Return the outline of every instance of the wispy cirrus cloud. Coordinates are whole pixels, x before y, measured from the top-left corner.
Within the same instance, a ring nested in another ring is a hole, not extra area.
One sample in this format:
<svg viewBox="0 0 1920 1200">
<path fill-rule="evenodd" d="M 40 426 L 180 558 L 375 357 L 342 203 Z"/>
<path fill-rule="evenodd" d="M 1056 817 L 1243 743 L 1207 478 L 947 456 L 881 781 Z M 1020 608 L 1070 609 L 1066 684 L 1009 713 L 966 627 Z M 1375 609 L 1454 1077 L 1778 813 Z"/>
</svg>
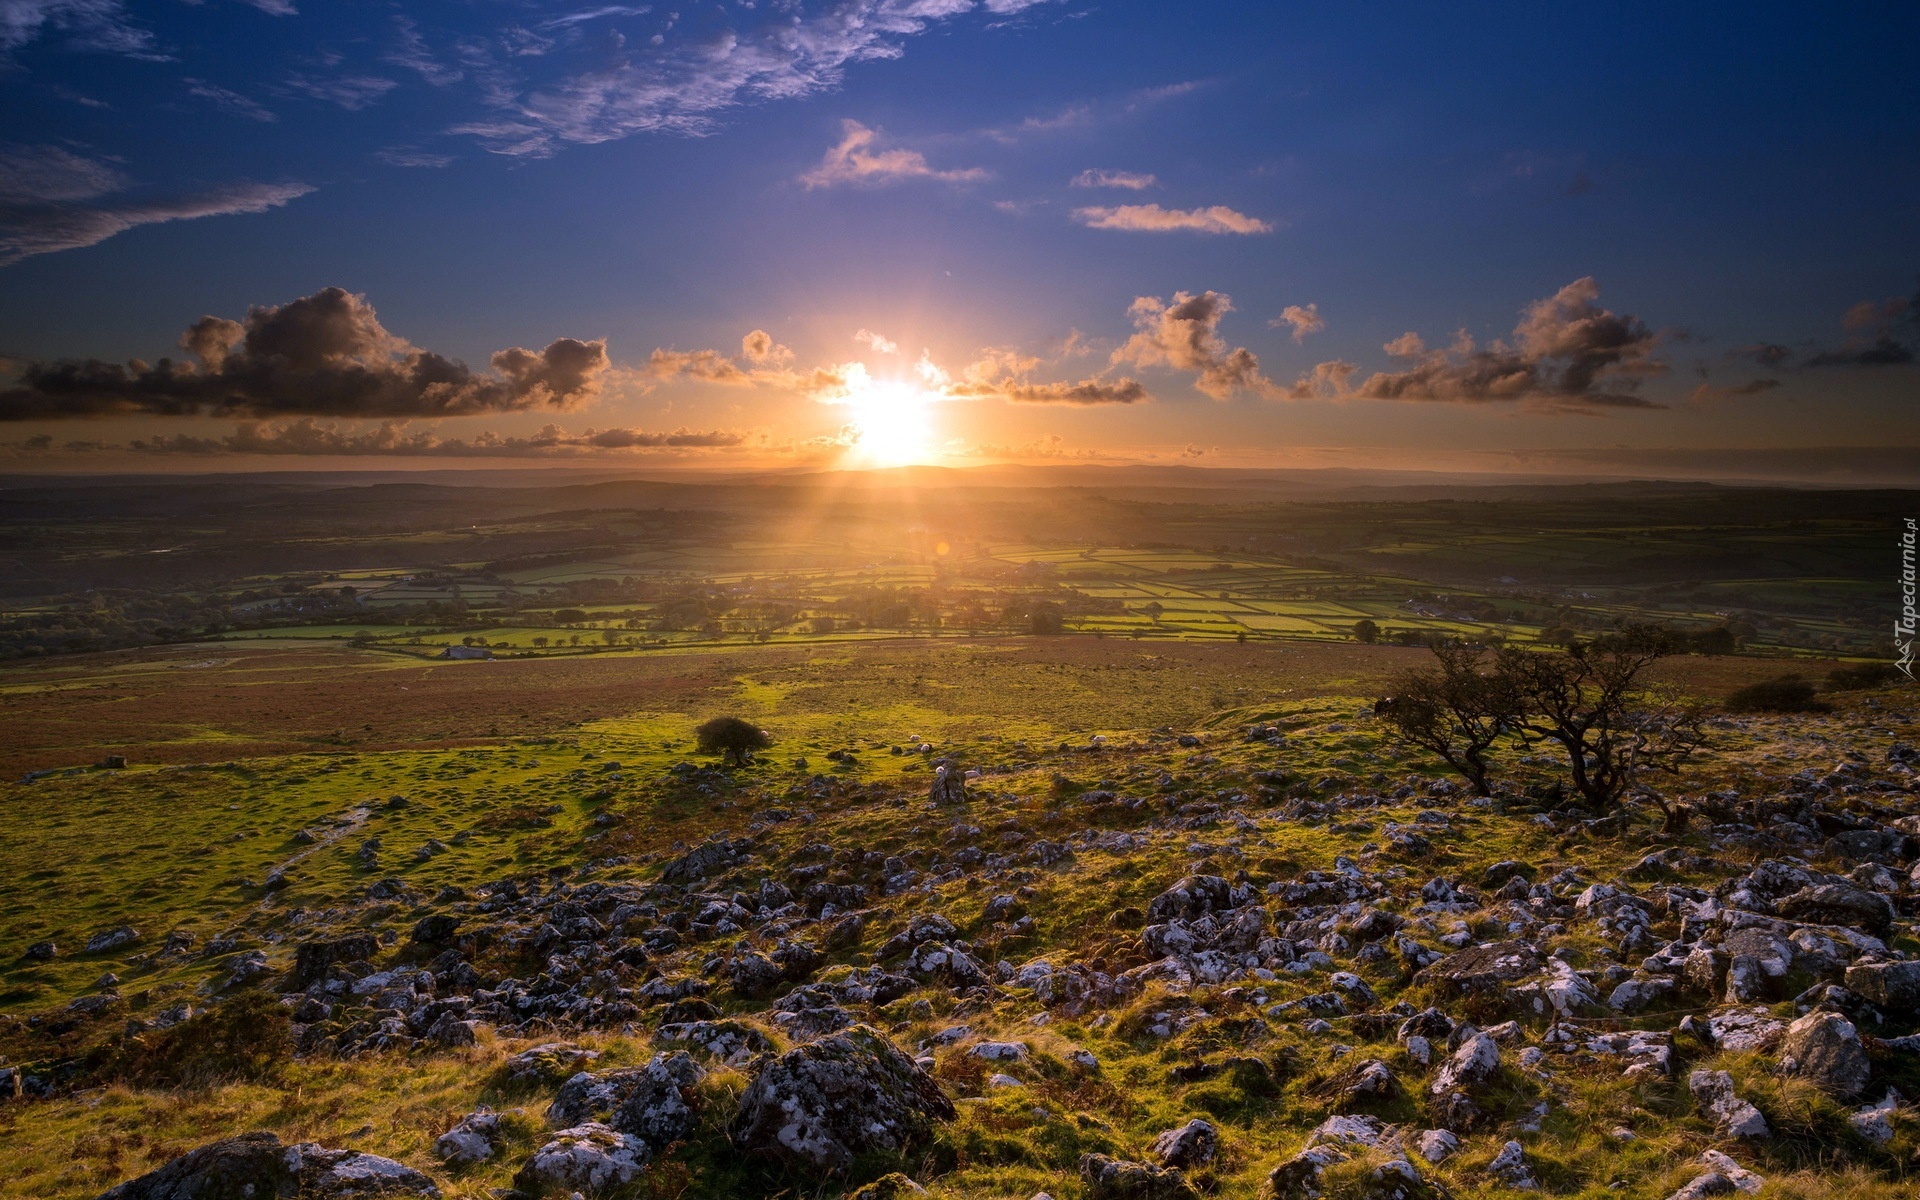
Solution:
<svg viewBox="0 0 1920 1200">
<path fill-rule="evenodd" d="M 0 4 L 0 56 L 7 55 L 40 39 L 57 40 L 68 48 L 154 61 L 171 61 L 172 56 L 159 48 L 151 32 L 136 26 L 121 0 L 7 0 Z"/>
<path fill-rule="evenodd" d="M 952 183 L 980 182 L 991 176 L 982 168 L 937 169 L 929 165 L 923 153 L 903 148 L 881 148 L 879 131 L 850 119 L 843 122 L 843 139 L 828 150 L 819 165 L 799 177 L 799 183 L 810 189 L 850 184 L 884 184 L 904 180 L 921 179 Z"/>
<path fill-rule="evenodd" d="M 754 102 L 799 99 L 837 89 L 855 64 L 901 58 L 911 38 L 971 14 L 1002 17 L 1034 6 L 1035 0 L 836 0 L 813 8 L 790 3 L 713 14 L 698 34 L 679 30 L 676 16 L 635 6 L 588 6 L 550 30 L 533 57 L 511 43 L 515 29 L 502 30 L 484 67 L 491 115 L 457 124 L 452 131 L 476 137 L 492 152 L 524 157 L 544 157 L 566 144 L 594 144 L 652 131 L 698 136 L 713 132 L 723 111 Z M 577 31 L 603 26 L 611 30 L 623 51 L 609 58 L 601 43 L 575 36 Z M 554 63 L 541 80 L 530 79 L 514 62 Z"/>
<path fill-rule="evenodd" d="M 331 77 L 296 75 L 286 80 L 285 86 L 293 91 L 337 106 L 348 111 L 358 111 L 371 106 L 399 85 L 396 81 L 382 77 L 362 74 L 349 74 Z"/>
<path fill-rule="evenodd" d="M 227 113 L 263 123 L 278 122 L 278 116 L 259 102 L 232 90 L 194 78 L 187 78 L 185 82 L 188 94 L 207 100 L 215 107 Z"/>
<path fill-rule="evenodd" d="M 132 181 L 118 165 L 55 146 L 0 147 L 0 268 L 37 255 L 91 246 L 137 226 L 221 215 L 265 212 L 316 190 L 305 183 L 235 183 L 199 192 L 145 199 L 131 194 Z"/>
<path fill-rule="evenodd" d="M 1086 188 L 1115 188 L 1135 191 L 1150 189 L 1156 185 L 1157 179 L 1154 174 L 1090 168 L 1076 175 L 1070 182 L 1072 186 Z"/>
<path fill-rule="evenodd" d="M 1091 228 L 1135 232 L 1189 232 L 1220 235 L 1252 235 L 1272 232 L 1275 225 L 1221 205 L 1185 210 L 1164 208 L 1155 202 L 1150 204 L 1084 207 L 1073 210 L 1074 219 Z"/>
</svg>

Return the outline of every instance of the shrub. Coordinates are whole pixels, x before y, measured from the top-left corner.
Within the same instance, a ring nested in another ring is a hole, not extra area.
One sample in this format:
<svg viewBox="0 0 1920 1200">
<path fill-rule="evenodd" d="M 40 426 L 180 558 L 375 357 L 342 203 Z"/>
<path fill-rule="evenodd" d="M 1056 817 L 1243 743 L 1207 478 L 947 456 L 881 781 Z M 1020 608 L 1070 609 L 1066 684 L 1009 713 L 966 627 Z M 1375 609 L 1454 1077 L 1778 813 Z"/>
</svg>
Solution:
<svg viewBox="0 0 1920 1200">
<path fill-rule="evenodd" d="M 1738 688 L 1727 696 L 1725 706 L 1728 711 L 1738 713 L 1769 713 L 1832 712 L 1832 706 L 1817 698 L 1813 684 L 1797 674 L 1787 674 Z"/>
<path fill-rule="evenodd" d="M 726 716 L 712 719 L 695 728 L 696 747 L 702 754 L 723 754 L 729 763 L 744 764 L 754 751 L 765 749 L 773 743 L 767 732 L 738 717 Z"/>
</svg>

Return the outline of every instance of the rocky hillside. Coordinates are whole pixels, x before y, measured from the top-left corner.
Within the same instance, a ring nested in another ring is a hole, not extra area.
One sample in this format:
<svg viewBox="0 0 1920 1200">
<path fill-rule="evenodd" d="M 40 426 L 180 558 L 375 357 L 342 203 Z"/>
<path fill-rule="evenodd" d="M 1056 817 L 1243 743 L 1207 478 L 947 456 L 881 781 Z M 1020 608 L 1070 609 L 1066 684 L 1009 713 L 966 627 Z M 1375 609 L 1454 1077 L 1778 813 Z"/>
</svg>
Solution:
<svg viewBox="0 0 1920 1200">
<path fill-rule="evenodd" d="M 1716 748 L 1679 781 L 1692 819 L 1671 834 L 1650 808 L 1597 816 L 1562 801 L 1547 759 L 1525 761 L 1492 799 L 1473 798 L 1385 739 L 1372 715 L 1349 700 L 1231 729 L 1149 732 L 986 756 L 923 744 L 835 751 L 833 763 L 676 768 L 608 794 L 597 815 L 542 863 L 427 890 L 408 878 L 448 842 L 381 840 L 379 805 L 303 834 L 358 857 L 353 891 L 322 907 L 275 904 L 285 878 L 248 881 L 253 903 L 214 941 L 129 923 L 34 943 L 25 954 L 52 967 L 91 957 L 107 972 L 83 994 L 0 1021 L 0 1139 L 12 1194 L 159 1200 L 305 1196 L 942 1197 L 1167 1200 L 1196 1196 L 1403 1200 L 1450 1195 L 1897 1197 L 1920 1184 L 1920 976 L 1920 755 L 1902 698 L 1883 693 L 1824 716 L 1719 719 Z M 916 785 L 813 772 L 891 750 L 939 768 Z M 664 795 L 701 808 L 704 841 L 654 814 Z"/>
</svg>

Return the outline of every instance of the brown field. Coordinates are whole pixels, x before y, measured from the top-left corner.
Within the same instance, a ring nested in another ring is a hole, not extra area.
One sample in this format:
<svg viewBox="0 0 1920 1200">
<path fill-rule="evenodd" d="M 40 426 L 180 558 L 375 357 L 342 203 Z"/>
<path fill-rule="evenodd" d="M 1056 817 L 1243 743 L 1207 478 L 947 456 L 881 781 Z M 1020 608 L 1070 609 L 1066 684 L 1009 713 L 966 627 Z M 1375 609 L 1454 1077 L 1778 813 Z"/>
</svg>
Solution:
<svg viewBox="0 0 1920 1200">
<path fill-rule="evenodd" d="M 1427 660 L 1424 649 L 1339 643 L 1222 644 L 1065 638 L 931 639 L 816 647 L 726 647 L 471 663 L 429 663 L 340 646 L 252 647 L 211 643 L 65 658 L 0 670 L 0 775 L 91 763 L 112 752 L 146 763 L 206 762 L 304 751 L 430 749 L 559 732 L 590 721 L 640 712 L 711 712 L 727 707 L 857 718 L 864 713 L 935 713 L 992 728 L 996 721 L 1037 716 L 1067 731 L 1195 724 L 1220 711 L 1310 695 L 1376 695 L 1392 672 Z M 1835 664 L 1824 659 L 1690 658 L 1670 660 L 1661 673 L 1691 690 L 1709 696 L 1791 669 L 1817 679 Z M 762 692 L 779 697 L 774 707 L 753 698 Z"/>
</svg>

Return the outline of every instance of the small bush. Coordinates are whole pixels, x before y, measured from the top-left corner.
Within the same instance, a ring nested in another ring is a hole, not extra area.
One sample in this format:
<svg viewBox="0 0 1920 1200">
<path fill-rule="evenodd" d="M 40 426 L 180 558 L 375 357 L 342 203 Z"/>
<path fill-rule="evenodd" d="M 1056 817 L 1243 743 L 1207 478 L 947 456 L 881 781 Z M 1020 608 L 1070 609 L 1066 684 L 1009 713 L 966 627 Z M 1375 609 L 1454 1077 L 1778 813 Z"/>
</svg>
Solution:
<svg viewBox="0 0 1920 1200">
<path fill-rule="evenodd" d="M 765 749 L 772 744 L 771 738 L 762 730 L 739 717 L 722 716 L 703 723 L 694 730 L 698 752 L 705 754 L 723 754 L 728 762 L 739 764 L 745 762 L 752 752 Z"/>
<path fill-rule="evenodd" d="M 1726 699 L 1724 708 L 1733 713 L 1771 713 L 1832 712 L 1832 706 L 1818 699 L 1811 682 L 1796 674 L 1789 674 L 1737 688 Z"/>
</svg>

